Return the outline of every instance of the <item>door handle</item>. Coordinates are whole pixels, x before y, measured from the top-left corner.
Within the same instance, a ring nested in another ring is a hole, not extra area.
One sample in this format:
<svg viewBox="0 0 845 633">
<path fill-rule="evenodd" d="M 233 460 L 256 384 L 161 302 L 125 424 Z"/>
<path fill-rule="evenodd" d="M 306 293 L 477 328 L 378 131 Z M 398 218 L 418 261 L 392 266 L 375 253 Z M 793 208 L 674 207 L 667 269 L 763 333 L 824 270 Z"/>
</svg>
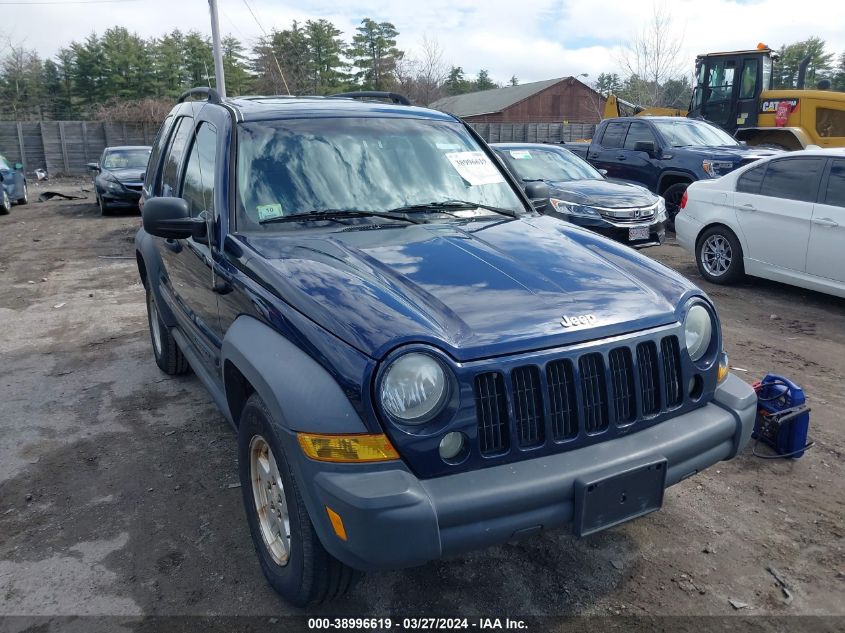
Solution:
<svg viewBox="0 0 845 633">
<path fill-rule="evenodd" d="M 597 159 L 599 158 L 599 154 L 597 153 L 593 153 L 588 156 L 591 159 Z"/>
<path fill-rule="evenodd" d="M 617 154 L 616 159 L 622 161 L 626 160 L 626 156 L 624 155 L 618 155 Z"/>
<path fill-rule="evenodd" d="M 164 243 L 166 247 L 170 250 L 175 253 L 179 253 L 182 251 L 183 247 L 180 241 L 171 238 L 167 238 Z"/>
<path fill-rule="evenodd" d="M 840 225 L 834 221 L 829 218 L 817 218 L 812 220 L 812 222 L 821 226 L 833 228 L 833 227 L 837 227 Z"/>
<path fill-rule="evenodd" d="M 746 203 L 742 205 L 741 206 L 742 210 L 749 212 L 755 212 L 758 210 L 752 204 Z"/>
</svg>

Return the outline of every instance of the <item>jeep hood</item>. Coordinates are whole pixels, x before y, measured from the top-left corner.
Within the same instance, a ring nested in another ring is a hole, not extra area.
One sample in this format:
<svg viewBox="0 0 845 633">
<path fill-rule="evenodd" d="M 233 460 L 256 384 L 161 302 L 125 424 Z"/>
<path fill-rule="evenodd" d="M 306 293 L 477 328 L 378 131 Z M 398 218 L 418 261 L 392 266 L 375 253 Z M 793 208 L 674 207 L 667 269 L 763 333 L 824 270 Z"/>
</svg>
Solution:
<svg viewBox="0 0 845 633">
<path fill-rule="evenodd" d="M 535 216 L 517 220 L 501 219 L 454 223 L 408 225 L 335 231 L 330 233 L 297 230 L 239 237 L 246 245 L 246 264 L 294 308 L 347 343 L 376 359 L 399 345 L 416 341 L 435 345 L 461 361 L 582 342 L 675 322 L 676 308 L 683 297 L 697 290 L 685 278 L 621 245 L 551 217 Z M 563 316 L 595 315 L 595 325 L 565 328 L 560 322 Z M 250 248 L 258 257 L 247 255 Z"/>
</svg>

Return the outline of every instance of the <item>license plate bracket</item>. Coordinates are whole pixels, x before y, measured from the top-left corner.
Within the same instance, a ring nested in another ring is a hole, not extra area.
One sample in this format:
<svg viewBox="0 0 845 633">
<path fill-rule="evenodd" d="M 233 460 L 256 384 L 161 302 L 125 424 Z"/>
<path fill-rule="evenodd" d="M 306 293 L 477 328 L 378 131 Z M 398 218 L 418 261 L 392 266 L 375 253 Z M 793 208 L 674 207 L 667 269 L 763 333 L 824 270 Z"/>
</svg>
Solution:
<svg viewBox="0 0 845 633">
<path fill-rule="evenodd" d="M 648 227 L 635 227 L 633 228 L 629 228 L 629 241 L 635 241 L 649 239 L 650 232 Z"/>
<path fill-rule="evenodd" d="M 577 536 L 586 536 L 642 516 L 657 510 L 662 506 L 666 478 L 667 464 L 666 458 L 638 464 L 619 471 L 607 472 L 577 479 L 575 483 L 575 511 L 573 525 L 573 530 Z"/>
</svg>

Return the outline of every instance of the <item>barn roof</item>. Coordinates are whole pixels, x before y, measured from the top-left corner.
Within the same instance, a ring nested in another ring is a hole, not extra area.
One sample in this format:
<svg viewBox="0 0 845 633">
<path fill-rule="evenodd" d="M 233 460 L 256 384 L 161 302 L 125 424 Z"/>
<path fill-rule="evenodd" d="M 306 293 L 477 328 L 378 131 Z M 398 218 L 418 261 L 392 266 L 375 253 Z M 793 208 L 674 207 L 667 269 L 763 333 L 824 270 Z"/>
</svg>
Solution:
<svg viewBox="0 0 845 633">
<path fill-rule="evenodd" d="M 432 103 L 429 107 L 461 117 L 489 114 L 499 112 L 536 94 L 560 82 L 570 79 L 570 77 L 560 77 L 546 80 L 489 90 L 475 92 L 442 98 Z"/>
</svg>

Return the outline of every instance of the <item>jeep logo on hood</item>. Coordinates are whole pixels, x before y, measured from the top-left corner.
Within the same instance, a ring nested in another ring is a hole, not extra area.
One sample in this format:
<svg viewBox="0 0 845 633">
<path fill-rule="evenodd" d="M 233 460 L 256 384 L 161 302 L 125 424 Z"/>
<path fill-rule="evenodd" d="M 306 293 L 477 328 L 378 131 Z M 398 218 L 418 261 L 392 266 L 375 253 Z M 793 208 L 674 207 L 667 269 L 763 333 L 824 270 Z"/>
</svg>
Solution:
<svg viewBox="0 0 845 633">
<path fill-rule="evenodd" d="M 581 326 L 592 326 L 597 322 L 597 318 L 592 314 L 587 314 L 583 315 L 569 315 L 571 316 L 564 315 L 560 322 L 563 327 L 566 328 Z"/>
</svg>

